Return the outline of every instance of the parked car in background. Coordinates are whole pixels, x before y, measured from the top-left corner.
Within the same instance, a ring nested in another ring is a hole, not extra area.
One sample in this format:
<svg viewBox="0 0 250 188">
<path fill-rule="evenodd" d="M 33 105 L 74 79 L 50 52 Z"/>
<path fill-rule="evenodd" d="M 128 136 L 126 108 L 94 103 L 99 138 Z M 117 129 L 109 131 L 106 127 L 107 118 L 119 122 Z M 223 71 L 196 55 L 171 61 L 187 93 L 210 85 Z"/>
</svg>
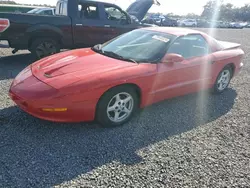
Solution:
<svg viewBox="0 0 250 188">
<path fill-rule="evenodd" d="M 184 27 L 197 27 L 197 21 L 194 19 L 183 19 L 185 20 L 180 20 L 178 23 L 179 26 Z"/>
<path fill-rule="evenodd" d="M 250 24 L 249 23 L 244 27 L 246 28 L 250 28 Z"/>
<path fill-rule="evenodd" d="M 156 25 L 161 26 L 161 24 L 162 20 L 166 17 L 159 15 L 161 16 L 155 17 L 154 18 Z"/>
<path fill-rule="evenodd" d="M 14 48 L 13 53 L 21 49 L 27 49 L 38 58 L 42 58 L 58 52 L 62 49 L 80 48 L 85 47 L 90 47 L 96 44 L 103 43 L 120 35 L 127 32 L 138 28 L 151 26 L 152 25 L 142 24 L 141 21 L 153 4 L 161 5 L 157 0 L 138 0 L 134 2 L 128 7 L 127 11 L 122 10 L 120 7 L 114 4 L 90 0 L 58 0 L 56 8 L 56 16 L 23 14 L 7 13 L 0 13 L 0 40 L 7 40 L 11 48 Z"/>
<path fill-rule="evenodd" d="M 148 24 L 156 25 L 156 23 L 154 19 L 149 17 L 146 18 L 141 21 L 141 23 Z"/>
<path fill-rule="evenodd" d="M 229 27 L 229 23 L 222 21 L 215 20 L 211 20 L 207 23 L 209 23 L 209 27 L 212 28 L 228 28 Z"/>
<path fill-rule="evenodd" d="M 209 21 L 208 21 L 204 19 L 197 19 L 197 27 L 204 28 L 209 28 L 210 26 L 210 25 Z"/>
<path fill-rule="evenodd" d="M 167 26 L 168 27 L 169 26 L 174 27 L 178 26 L 177 20 L 169 18 L 170 17 L 164 17 L 161 21 L 160 26 Z"/>
<path fill-rule="evenodd" d="M 27 12 L 28 14 L 32 14 L 47 15 L 55 15 L 55 8 L 37 8 L 33 9 Z"/>
<path fill-rule="evenodd" d="M 219 28 L 229 28 L 230 27 L 230 23 L 225 21 L 220 21 L 218 25 Z"/>
<path fill-rule="evenodd" d="M 229 28 L 239 29 L 243 29 L 244 27 L 245 26 L 238 22 L 232 22 L 229 24 Z"/>
</svg>

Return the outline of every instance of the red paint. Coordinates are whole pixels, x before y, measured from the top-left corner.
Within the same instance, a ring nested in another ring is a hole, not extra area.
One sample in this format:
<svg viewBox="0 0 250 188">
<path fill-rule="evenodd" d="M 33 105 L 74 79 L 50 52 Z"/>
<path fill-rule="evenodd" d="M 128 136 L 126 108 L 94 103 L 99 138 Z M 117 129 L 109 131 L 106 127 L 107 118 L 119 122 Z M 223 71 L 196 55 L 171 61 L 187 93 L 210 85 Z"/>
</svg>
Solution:
<svg viewBox="0 0 250 188">
<path fill-rule="evenodd" d="M 22 109 L 28 113 L 36 117 L 52 121 L 66 122 L 92 121 L 95 117 L 96 106 L 100 98 L 107 90 L 118 85 L 125 84 L 132 84 L 138 86 L 141 91 L 141 101 L 140 106 L 143 107 L 170 98 L 183 95 L 212 87 L 219 73 L 226 64 L 233 63 L 235 67 L 234 75 L 237 75 L 241 68 L 240 66 L 244 53 L 241 49 L 232 49 L 224 51 L 217 51 L 219 48 L 205 33 L 197 32 L 204 36 L 210 45 L 216 52 L 206 56 L 187 59 L 179 63 L 160 63 L 156 64 L 142 63 L 138 64 L 114 59 L 96 53 L 88 48 L 69 51 L 54 55 L 43 59 L 34 63 L 19 74 L 14 80 L 10 89 L 10 95 L 13 101 Z M 191 30 L 183 29 L 166 28 L 162 29 L 157 27 L 152 29 L 177 35 L 182 35 L 192 33 L 198 33 Z M 43 112 L 41 108 L 67 108 L 67 112 Z"/>
</svg>

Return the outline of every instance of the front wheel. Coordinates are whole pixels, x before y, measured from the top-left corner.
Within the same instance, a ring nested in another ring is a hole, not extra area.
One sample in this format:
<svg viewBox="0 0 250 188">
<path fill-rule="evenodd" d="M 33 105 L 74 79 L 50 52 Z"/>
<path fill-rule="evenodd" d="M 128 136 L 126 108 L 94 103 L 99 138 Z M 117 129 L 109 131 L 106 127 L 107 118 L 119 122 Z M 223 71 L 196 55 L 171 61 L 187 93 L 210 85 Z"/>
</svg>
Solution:
<svg viewBox="0 0 250 188">
<path fill-rule="evenodd" d="M 230 83 L 232 76 L 232 68 L 230 66 L 226 66 L 219 74 L 214 85 L 213 92 L 217 94 L 224 92 L 228 87 Z"/>
<path fill-rule="evenodd" d="M 139 102 L 138 101 L 138 97 L 134 89 L 134 88 L 127 86 L 121 86 L 114 88 L 104 94 L 101 98 L 98 104 L 96 114 L 96 118 L 98 122 L 99 123 L 104 127 L 115 127 L 120 126 L 127 122 L 132 118 L 136 111 L 137 111 Z"/>
</svg>

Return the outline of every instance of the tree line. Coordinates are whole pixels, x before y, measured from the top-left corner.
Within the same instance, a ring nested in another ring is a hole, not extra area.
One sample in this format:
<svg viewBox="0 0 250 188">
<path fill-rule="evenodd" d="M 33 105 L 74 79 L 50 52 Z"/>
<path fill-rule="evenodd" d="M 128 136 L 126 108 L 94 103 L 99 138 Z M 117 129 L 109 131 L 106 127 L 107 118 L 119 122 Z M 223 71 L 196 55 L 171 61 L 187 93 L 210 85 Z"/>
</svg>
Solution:
<svg viewBox="0 0 250 188">
<path fill-rule="evenodd" d="M 16 1 L 8 0 L 0 0 L 0 4 L 8 4 L 15 5 L 19 5 L 19 3 L 14 2 Z M 27 4 L 25 5 L 34 6 L 49 7 L 53 7 L 55 6 L 51 6 L 46 4 Z"/>
<path fill-rule="evenodd" d="M 214 20 L 231 21 L 237 21 L 250 22 L 250 3 L 245 5 L 241 7 L 236 7 L 232 4 L 230 3 L 224 4 L 222 0 L 221 1 L 217 0 L 209 0 L 203 7 L 203 12 L 199 15 L 192 13 L 190 13 L 184 16 L 180 16 L 172 13 L 167 14 L 166 16 L 170 17 L 179 18 L 183 18 L 183 17 L 195 19 L 204 19 L 211 20 L 216 19 Z"/>
<path fill-rule="evenodd" d="M 231 3 L 223 4 L 223 1 L 210 0 L 204 7 L 204 9 L 201 15 L 201 17 L 208 19 L 212 19 L 216 16 L 218 20 L 233 21 L 242 21 L 247 22 L 245 21 L 250 21 L 250 3 L 248 4 L 246 4 L 242 7 L 236 7 L 232 4 Z"/>
</svg>

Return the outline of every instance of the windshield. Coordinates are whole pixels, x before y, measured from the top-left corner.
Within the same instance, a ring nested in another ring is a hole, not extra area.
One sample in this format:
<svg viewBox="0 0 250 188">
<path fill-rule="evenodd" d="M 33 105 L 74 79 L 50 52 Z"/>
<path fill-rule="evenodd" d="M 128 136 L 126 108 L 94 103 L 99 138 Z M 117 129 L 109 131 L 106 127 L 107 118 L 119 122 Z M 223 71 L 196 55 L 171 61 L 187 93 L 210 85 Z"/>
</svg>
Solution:
<svg viewBox="0 0 250 188">
<path fill-rule="evenodd" d="M 153 63 L 158 61 L 162 59 L 165 54 L 170 43 L 173 40 L 174 36 L 166 33 L 156 32 L 157 31 L 141 30 L 135 30 L 133 31 L 132 31 L 122 35 L 114 40 L 112 40 L 109 42 L 102 45 L 101 50 L 103 52 L 112 52 L 125 59 L 132 59 L 138 62 L 148 62 Z"/>
</svg>

